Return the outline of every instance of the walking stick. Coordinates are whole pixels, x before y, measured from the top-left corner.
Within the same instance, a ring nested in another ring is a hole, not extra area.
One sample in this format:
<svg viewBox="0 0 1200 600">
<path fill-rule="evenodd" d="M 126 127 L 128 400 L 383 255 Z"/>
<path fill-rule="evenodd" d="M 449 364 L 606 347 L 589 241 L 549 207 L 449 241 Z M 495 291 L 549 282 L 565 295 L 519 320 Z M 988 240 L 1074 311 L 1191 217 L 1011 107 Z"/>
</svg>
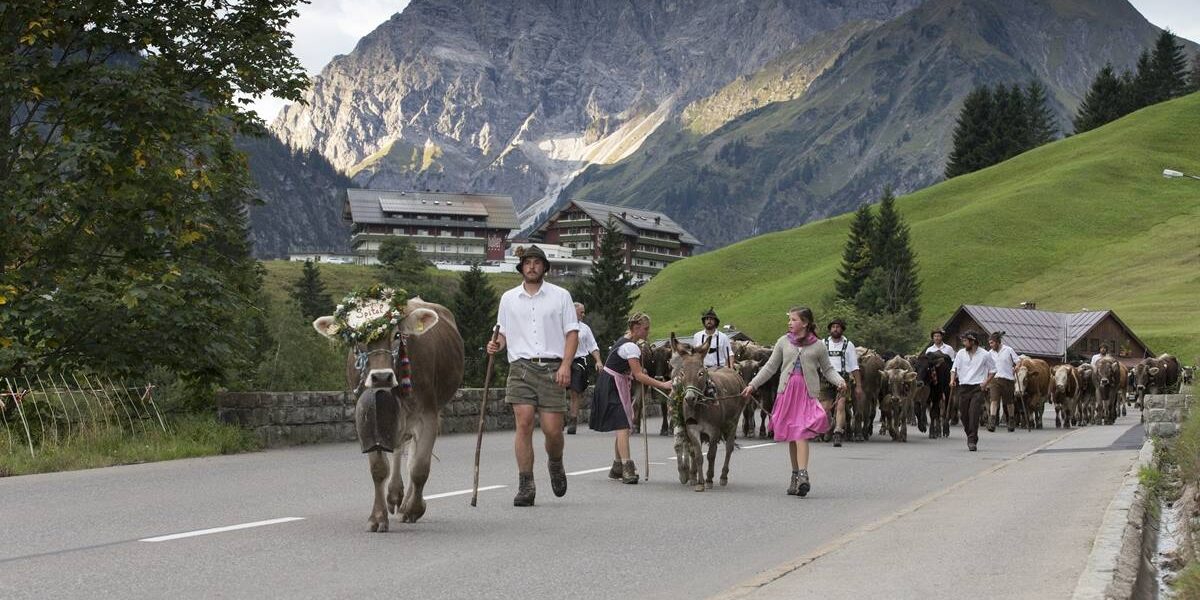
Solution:
<svg viewBox="0 0 1200 600">
<path fill-rule="evenodd" d="M 489 352 L 485 373 L 484 387 L 479 412 L 479 418 L 474 463 L 474 478 L 470 506 L 475 507 L 477 504 L 481 451 L 486 409 L 490 388 L 494 355 Z M 493 327 L 491 342 L 497 341 L 499 332 L 499 324 Z"/>
<path fill-rule="evenodd" d="M 644 384 L 641 384 L 642 400 L 642 416 L 641 428 L 644 445 L 645 463 L 645 481 L 649 481 L 650 477 L 650 463 L 648 446 L 647 419 L 648 403 L 650 399 L 648 387 Z"/>
</svg>

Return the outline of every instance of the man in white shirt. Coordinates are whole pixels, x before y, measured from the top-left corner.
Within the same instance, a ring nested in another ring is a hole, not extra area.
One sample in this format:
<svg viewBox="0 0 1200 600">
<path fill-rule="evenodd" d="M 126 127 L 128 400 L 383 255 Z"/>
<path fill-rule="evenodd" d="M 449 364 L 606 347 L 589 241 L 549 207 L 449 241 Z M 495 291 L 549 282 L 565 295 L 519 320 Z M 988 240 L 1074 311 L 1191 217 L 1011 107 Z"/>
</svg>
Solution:
<svg viewBox="0 0 1200 600">
<path fill-rule="evenodd" d="M 861 401 L 862 391 L 862 382 L 856 349 L 852 342 L 843 336 L 846 326 L 844 319 L 836 318 L 827 325 L 828 336 L 825 341 L 831 365 L 848 384 L 852 384 L 848 390 L 853 389 L 856 395 Z M 844 435 L 846 412 L 845 408 L 846 396 L 837 393 L 839 388 L 822 379 L 818 397 L 828 415 L 832 406 L 834 410 L 835 424 L 832 437 L 834 447 L 841 447 Z"/>
<path fill-rule="evenodd" d="M 994 431 L 998 421 L 999 410 L 1002 404 L 1005 410 L 1007 426 L 1009 433 L 1015 431 L 1015 368 L 1019 360 L 1017 353 L 1009 346 L 1002 342 L 1005 331 L 995 331 L 989 335 L 988 343 L 989 347 L 988 353 L 992 356 L 996 373 L 988 392 L 989 401 L 988 405 L 989 419 L 987 428 L 989 432 Z"/>
<path fill-rule="evenodd" d="M 567 482 L 563 459 L 563 417 L 568 407 L 564 390 L 570 383 L 570 359 L 577 353 L 579 325 L 571 296 L 565 289 L 543 280 L 551 266 L 544 252 L 535 245 L 530 245 L 521 256 L 517 268 L 523 276 L 522 284 L 505 292 L 500 299 L 497 319 L 500 330 L 496 341 L 488 342 L 487 351 L 491 355 L 506 347 L 510 367 L 506 387 L 506 402 L 512 406 L 516 423 L 514 447 L 519 474 L 519 485 L 513 506 L 533 506 L 536 492 L 533 475 L 534 456 L 532 442 L 535 414 L 540 414 L 540 425 L 544 435 L 552 490 L 559 497 L 566 494 Z"/>
<path fill-rule="evenodd" d="M 944 332 L 941 328 L 931 331 L 931 345 L 925 349 L 925 354 L 940 352 L 952 358 L 956 355 L 956 350 L 950 345 L 943 342 Z"/>
<path fill-rule="evenodd" d="M 575 302 L 576 319 L 579 326 L 579 344 L 571 365 L 570 404 L 567 420 L 566 429 L 567 434 L 576 434 L 577 430 L 579 404 L 581 396 L 588 386 L 588 377 L 586 357 L 590 354 L 593 359 L 594 368 L 598 373 L 603 367 L 598 346 L 593 333 L 589 326 L 582 321 L 585 315 L 585 305 L 579 302 Z"/>
<path fill-rule="evenodd" d="M 978 347 L 979 334 L 970 330 L 959 337 L 964 346 L 956 353 L 951 373 L 951 389 L 958 392 L 960 416 L 966 436 L 969 451 L 977 451 L 978 430 L 984 395 L 995 374 L 996 369 L 991 355 Z"/>
<path fill-rule="evenodd" d="M 711 306 L 708 311 L 702 315 L 701 319 L 704 329 L 694 334 L 693 339 L 693 347 L 698 347 L 704 344 L 708 338 L 714 338 L 710 344 L 708 354 L 704 360 L 705 367 L 729 366 L 729 358 L 731 354 L 731 346 L 729 337 L 718 330 L 720 320 Z"/>
<path fill-rule="evenodd" d="M 1100 359 L 1109 356 L 1109 349 L 1107 343 L 1102 343 L 1099 348 L 1099 352 L 1092 357 L 1090 361 L 1092 367 L 1094 368 Z"/>
</svg>

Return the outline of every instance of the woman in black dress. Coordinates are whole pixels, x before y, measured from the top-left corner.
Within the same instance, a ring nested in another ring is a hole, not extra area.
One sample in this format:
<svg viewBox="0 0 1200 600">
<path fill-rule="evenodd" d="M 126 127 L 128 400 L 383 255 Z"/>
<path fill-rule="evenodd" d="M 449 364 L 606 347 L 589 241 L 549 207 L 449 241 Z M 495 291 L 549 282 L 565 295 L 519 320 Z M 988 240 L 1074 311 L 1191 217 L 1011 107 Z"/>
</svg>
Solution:
<svg viewBox="0 0 1200 600">
<path fill-rule="evenodd" d="M 641 352 L 637 342 L 647 338 L 650 326 L 650 316 L 639 312 L 629 318 L 627 332 L 614 343 L 596 382 L 589 421 L 590 428 L 596 431 L 614 431 L 616 435 L 614 446 L 615 458 L 608 478 L 619 479 L 626 484 L 637 484 L 639 477 L 630 456 L 629 437 L 633 422 L 632 395 L 632 382 L 636 381 L 669 392 L 673 389 L 670 383 L 652 379 L 643 369 L 641 363 Z"/>
</svg>

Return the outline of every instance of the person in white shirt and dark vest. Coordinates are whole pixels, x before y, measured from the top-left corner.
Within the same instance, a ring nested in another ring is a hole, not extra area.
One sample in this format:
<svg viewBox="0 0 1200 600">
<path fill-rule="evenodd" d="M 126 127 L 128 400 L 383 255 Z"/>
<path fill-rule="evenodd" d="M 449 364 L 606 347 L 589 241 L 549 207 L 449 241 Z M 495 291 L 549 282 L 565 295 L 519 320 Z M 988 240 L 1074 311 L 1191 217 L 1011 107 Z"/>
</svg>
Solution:
<svg viewBox="0 0 1200 600">
<path fill-rule="evenodd" d="M 1002 342 L 1005 331 L 995 331 L 989 335 L 988 344 L 990 353 L 993 359 L 996 374 L 989 389 L 989 419 L 987 427 L 988 431 L 994 431 L 997 425 L 999 411 L 1002 403 L 1006 411 L 1008 432 L 1015 431 L 1016 416 L 1015 411 L 1015 367 L 1019 360 L 1015 351 L 1009 346 Z"/>
<path fill-rule="evenodd" d="M 693 347 L 701 347 L 709 337 L 714 339 L 709 346 L 709 352 L 704 361 L 705 367 L 716 367 L 721 366 L 730 367 L 729 360 L 731 353 L 731 345 L 729 336 L 718 330 L 720 320 L 712 307 L 702 315 L 701 319 L 704 329 L 693 335 Z"/>
<path fill-rule="evenodd" d="M 995 375 L 995 368 L 991 354 L 978 347 L 980 335 L 972 330 L 960 336 L 964 347 L 957 352 L 951 372 L 951 389 L 958 394 L 960 416 L 967 439 L 968 451 L 976 451 L 978 442 L 978 428 L 982 410 L 984 394 Z"/>
<path fill-rule="evenodd" d="M 616 433 L 614 444 L 614 461 L 609 473 L 609 479 L 618 479 L 627 484 L 637 484 L 639 477 L 630 456 L 629 439 L 634 420 L 632 385 L 634 381 L 668 392 L 672 390 L 672 383 L 654 379 L 644 371 L 641 361 L 641 349 L 637 343 L 647 338 L 650 327 L 650 317 L 640 312 L 629 317 L 627 331 L 622 337 L 615 341 L 598 377 L 593 396 L 589 421 L 590 428 L 596 431 Z"/>
<path fill-rule="evenodd" d="M 845 321 L 838 317 L 827 324 L 828 337 L 824 340 L 832 366 L 845 382 L 851 384 L 851 393 L 855 393 L 861 401 L 862 383 L 856 349 L 852 342 L 844 337 Z M 838 393 L 838 386 L 822 377 L 819 395 L 820 402 L 828 414 L 834 415 L 835 424 L 832 435 L 833 447 L 841 447 L 844 437 L 846 414 L 846 395 Z"/>
<path fill-rule="evenodd" d="M 513 506 L 533 506 L 536 492 L 533 474 L 534 455 L 532 442 L 535 414 L 540 414 L 540 425 L 544 435 L 552 490 L 559 498 L 567 492 L 567 481 L 563 458 L 564 439 L 563 432 L 564 416 L 568 407 L 566 392 L 571 376 L 570 359 L 576 355 L 579 325 L 569 291 L 543 280 L 551 266 L 544 252 L 535 245 L 530 245 L 520 257 L 517 269 L 523 276 L 522 284 L 505 292 L 501 297 L 498 312 L 499 335 L 486 346 L 490 355 L 506 348 L 510 365 L 506 388 L 506 402 L 512 406 L 516 423 L 514 447 L 519 474 L 519 485 Z"/>
<path fill-rule="evenodd" d="M 576 434 L 577 430 L 579 404 L 581 396 L 588 386 L 588 370 L 586 358 L 591 354 L 596 372 L 600 372 L 603 366 L 599 352 L 599 348 L 591 329 L 583 320 L 585 313 L 585 305 L 576 301 L 574 305 L 579 329 L 579 343 L 571 368 L 571 380 L 569 388 L 570 396 L 570 405 L 567 419 L 566 434 Z"/>
</svg>

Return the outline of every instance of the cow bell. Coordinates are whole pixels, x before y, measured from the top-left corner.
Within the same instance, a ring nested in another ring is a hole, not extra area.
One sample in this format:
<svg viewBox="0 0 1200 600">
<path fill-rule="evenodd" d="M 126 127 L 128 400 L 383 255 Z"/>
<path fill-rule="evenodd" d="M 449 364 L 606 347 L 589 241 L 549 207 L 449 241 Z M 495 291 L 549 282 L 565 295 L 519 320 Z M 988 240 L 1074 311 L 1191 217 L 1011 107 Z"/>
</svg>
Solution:
<svg viewBox="0 0 1200 600">
<path fill-rule="evenodd" d="M 395 394 L 386 389 L 368 388 L 361 393 L 356 405 L 356 425 L 363 454 L 375 451 L 394 452 L 399 413 L 399 402 Z"/>
</svg>

